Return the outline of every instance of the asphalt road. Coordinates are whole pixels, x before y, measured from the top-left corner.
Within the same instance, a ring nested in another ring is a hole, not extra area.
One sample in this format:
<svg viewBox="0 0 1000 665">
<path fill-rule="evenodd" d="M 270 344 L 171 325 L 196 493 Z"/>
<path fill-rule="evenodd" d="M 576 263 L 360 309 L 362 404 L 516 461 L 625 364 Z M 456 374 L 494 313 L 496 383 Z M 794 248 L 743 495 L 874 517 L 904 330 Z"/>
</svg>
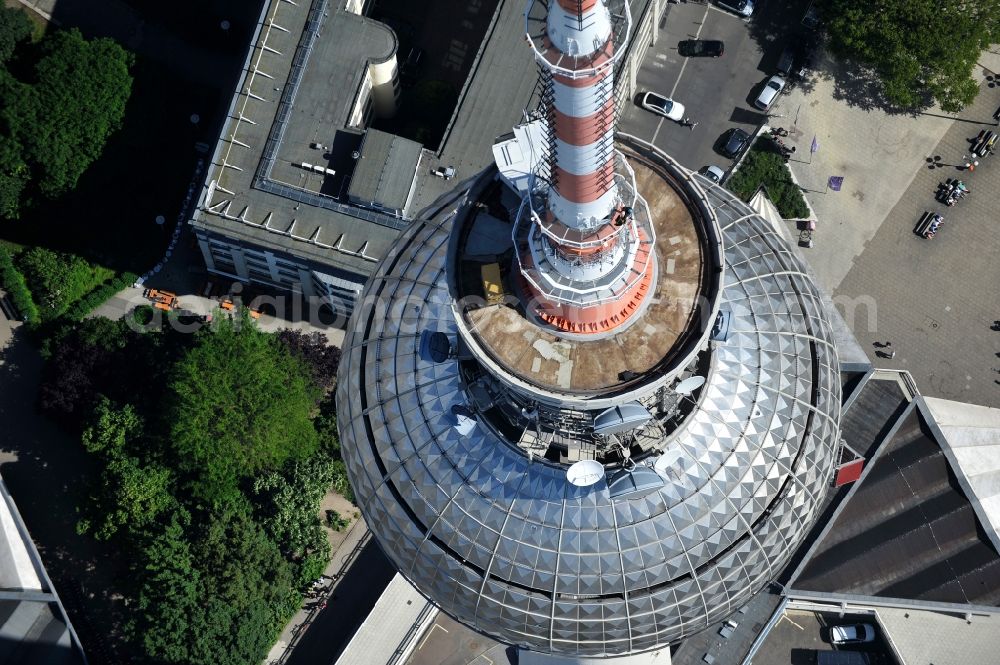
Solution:
<svg viewBox="0 0 1000 665">
<path fill-rule="evenodd" d="M 753 108 L 751 104 L 768 78 L 775 73 L 779 56 L 791 35 L 801 29 L 797 22 L 806 3 L 798 0 L 759 0 L 756 13 L 748 21 L 710 4 L 688 3 L 672 5 L 662 25 L 659 39 L 647 54 L 637 77 L 638 92 L 654 91 L 672 98 L 686 106 L 685 114 L 698 124 L 691 129 L 653 114 L 634 104 L 625 109 L 620 122 L 620 130 L 651 142 L 693 170 L 713 163 L 727 171 L 733 161 L 716 152 L 715 146 L 722 134 L 732 127 L 739 127 L 750 133 L 767 119 L 767 115 Z M 676 49 L 680 40 L 697 39 L 723 40 L 726 52 L 719 58 L 683 58 Z M 780 97 L 770 112 L 776 115 L 791 116 L 795 109 L 785 109 Z"/>
</svg>

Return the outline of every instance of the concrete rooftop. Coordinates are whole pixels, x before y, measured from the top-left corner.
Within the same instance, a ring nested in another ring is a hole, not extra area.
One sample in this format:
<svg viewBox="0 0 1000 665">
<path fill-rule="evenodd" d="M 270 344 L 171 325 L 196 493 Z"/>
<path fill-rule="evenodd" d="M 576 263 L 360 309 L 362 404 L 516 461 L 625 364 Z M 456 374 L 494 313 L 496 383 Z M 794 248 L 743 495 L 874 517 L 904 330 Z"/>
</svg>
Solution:
<svg viewBox="0 0 1000 665">
<path fill-rule="evenodd" d="M 329 146 L 345 125 L 368 62 L 384 61 L 397 48 L 394 34 L 380 23 L 331 7 L 330 1 L 317 6 L 275 0 L 266 4 L 219 142 L 208 170 L 193 225 L 259 245 L 277 247 L 301 258 L 333 266 L 356 274 L 369 275 L 406 223 L 401 220 L 344 205 L 330 198 L 329 176 L 310 173 L 296 165 L 303 161 L 326 166 L 324 151 L 309 148 L 314 141 Z"/>
</svg>

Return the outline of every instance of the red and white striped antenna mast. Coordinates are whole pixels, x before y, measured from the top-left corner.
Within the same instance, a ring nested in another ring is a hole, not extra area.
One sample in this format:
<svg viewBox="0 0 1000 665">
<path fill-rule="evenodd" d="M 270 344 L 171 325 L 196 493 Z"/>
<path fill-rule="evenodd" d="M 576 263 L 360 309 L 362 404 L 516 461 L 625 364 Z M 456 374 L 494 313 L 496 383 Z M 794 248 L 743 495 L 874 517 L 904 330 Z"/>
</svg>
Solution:
<svg viewBox="0 0 1000 665">
<path fill-rule="evenodd" d="M 535 314 L 558 332 L 580 335 L 598 335 L 616 332 L 639 315 L 655 278 L 654 235 L 645 204 L 636 191 L 633 173 L 614 145 L 617 119 L 613 70 L 625 48 L 632 19 L 626 2 L 621 2 L 622 16 L 613 17 L 604 0 L 531 0 L 526 13 L 527 36 L 538 65 L 547 132 L 546 158 L 539 176 L 524 201 L 514 233 L 518 264 Z"/>
</svg>

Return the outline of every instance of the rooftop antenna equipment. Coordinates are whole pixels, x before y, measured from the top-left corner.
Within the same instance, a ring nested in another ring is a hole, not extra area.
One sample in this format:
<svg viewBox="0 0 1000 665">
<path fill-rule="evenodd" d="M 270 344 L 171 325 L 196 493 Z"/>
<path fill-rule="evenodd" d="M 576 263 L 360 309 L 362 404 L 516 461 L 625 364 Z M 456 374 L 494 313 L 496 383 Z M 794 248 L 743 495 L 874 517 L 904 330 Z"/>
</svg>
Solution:
<svg viewBox="0 0 1000 665">
<path fill-rule="evenodd" d="M 568 468 L 566 474 L 567 480 L 573 485 L 579 487 L 588 487 L 597 483 L 605 477 L 605 470 L 603 465 L 595 460 L 590 459 L 586 460 L 581 460 L 575 463 Z"/>
<path fill-rule="evenodd" d="M 688 396 L 692 394 L 696 390 L 705 384 L 706 380 L 705 376 L 695 375 L 681 381 L 674 388 L 674 392 L 681 395 Z"/>
</svg>

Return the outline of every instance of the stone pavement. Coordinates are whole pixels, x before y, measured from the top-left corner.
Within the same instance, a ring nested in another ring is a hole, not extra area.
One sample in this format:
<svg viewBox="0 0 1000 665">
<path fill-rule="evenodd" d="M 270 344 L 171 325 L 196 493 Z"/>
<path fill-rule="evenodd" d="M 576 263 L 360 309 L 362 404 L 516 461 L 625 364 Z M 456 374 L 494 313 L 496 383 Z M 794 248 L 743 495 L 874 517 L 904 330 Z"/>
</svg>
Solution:
<svg viewBox="0 0 1000 665">
<path fill-rule="evenodd" d="M 852 76 L 843 65 L 824 55 L 807 85 L 801 85 L 782 97 L 768 124 L 789 128 L 790 134 L 785 142 L 796 147 L 796 156 L 789 165 L 817 215 L 816 247 L 806 253 L 822 286 L 830 292 L 835 291 L 874 236 L 885 218 L 901 198 L 926 157 L 935 153 L 933 149 L 956 120 L 934 108 L 915 117 L 907 114 L 890 115 L 867 101 L 863 90 L 846 90 L 843 82 Z M 992 109 L 977 113 L 967 108 L 958 117 L 992 124 Z M 829 176 L 845 176 L 841 192 L 828 191 L 826 186 Z M 986 53 L 983 63 L 1000 71 L 1000 57 Z M 819 150 L 810 157 L 810 146 L 815 135 Z M 968 131 L 985 126 L 968 121 Z M 948 158 L 958 160 L 962 153 Z"/>
<path fill-rule="evenodd" d="M 877 367 L 910 370 L 922 394 L 1000 408 L 1000 332 L 990 328 L 1000 317 L 1000 239 L 997 224 L 995 195 L 1000 189 L 1000 156 L 980 158 L 980 167 L 973 173 L 957 171 L 954 167 L 968 151 L 970 139 L 978 134 L 983 125 L 957 121 L 952 124 L 939 143 L 925 153 L 900 163 L 900 170 L 912 175 L 911 182 L 834 292 L 834 301 L 847 308 L 847 321 Z M 941 181 L 958 176 L 970 186 L 971 194 L 951 208 L 935 201 L 934 193 Z M 1000 103 L 1000 89 L 983 86 L 976 102 L 962 113 L 963 117 L 989 119 Z M 933 240 L 920 239 L 912 230 L 923 211 L 938 211 L 945 217 L 945 225 Z M 824 232 L 826 218 L 820 214 L 820 237 L 815 249 L 806 251 L 810 260 L 822 255 L 829 243 L 839 244 L 839 240 Z M 879 357 L 873 343 L 891 341 L 896 358 Z M 931 170 L 923 160 L 938 155 L 945 167 Z"/>
</svg>

